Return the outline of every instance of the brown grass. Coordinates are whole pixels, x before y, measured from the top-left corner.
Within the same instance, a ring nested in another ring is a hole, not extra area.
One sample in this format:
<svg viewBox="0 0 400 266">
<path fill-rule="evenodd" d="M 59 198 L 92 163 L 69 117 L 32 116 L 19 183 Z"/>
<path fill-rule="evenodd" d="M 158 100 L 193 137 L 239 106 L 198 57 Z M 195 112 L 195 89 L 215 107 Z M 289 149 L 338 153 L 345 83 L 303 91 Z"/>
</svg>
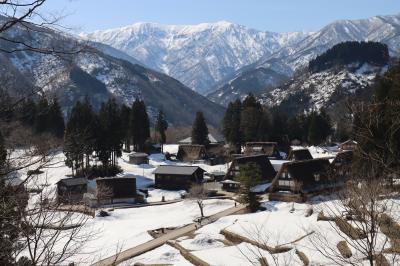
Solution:
<svg viewBox="0 0 400 266">
<path fill-rule="evenodd" d="M 400 225 L 396 222 L 395 222 L 393 218 L 386 214 L 382 214 L 379 218 L 379 226 L 381 231 L 389 238 L 391 243 L 391 247 L 388 252 L 400 253 Z"/>
<path fill-rule="evenodd" d="M 348 246 L 346 241 L 340 241 L 339 243 L 338 241 L 337 247 L 341 255 L 345 258 L 350 258 L 352 255 L 352 253 L 349 247 Z"/>
<path fill-rule="evenodd" d="M 349 223 L 343 219 L 339 217 L 338 216 L 335 220 L 335 222 L 338 227 L 342 232 L 350 237 L 355 240 L 360 239 L 362 239 L 366 237 L 364 232 L 357 228 L 355 228 Z"/>
<path fill-rule="evenodd" d="M 313 213 L 313 208 L 311 207 L 307 209 L 305 215 L 305 217 L 310 217 Z"/>
<path fill-rule="evenodd" d="M 323 211 L 322 211 L 318 214 L 317 221 L 335 221 L 336 218 L 334 217 L 329 217 L 324 215 Z"/>
<path fill-rule="evenodd" d="M 302 252 L 296 249 L 296 254 L 303 263 L 304 266 L 308 266 L 310 262 L 308 258 L 305 254 L 305 253 Z"/>
<path fill-rule="evenodd" d="M 388 261 L 383 254 L 380 254 L 376 256 L 375 260 L 376 266 L 389 266 L 391 265 Z"/>
<path fill-rule="evenodd" d="M 267 259 L 265 257 L 261 257 L 260 259 L 259 257 L 259 262 L 261 266 L 269 266 Z"/>
</svg>

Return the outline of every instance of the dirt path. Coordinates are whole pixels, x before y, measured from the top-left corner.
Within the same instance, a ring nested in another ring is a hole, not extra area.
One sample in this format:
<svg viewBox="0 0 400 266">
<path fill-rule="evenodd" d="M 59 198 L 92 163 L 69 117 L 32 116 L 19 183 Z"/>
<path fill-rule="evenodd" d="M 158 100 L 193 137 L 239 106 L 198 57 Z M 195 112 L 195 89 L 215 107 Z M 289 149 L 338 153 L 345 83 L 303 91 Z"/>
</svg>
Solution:
<svg viewBox="0 0 400 266">
<path fill-rule="evenodd" d="M 105 266 L 116 265 L 122 262 L 147 252 L 165 244 L 167 241 L 175 239 L 192 232 L 198 229 L 200 225 L 193 223 L 174 230 L 160 237 L 126 250 L 112 256 L 99 261 L 90 266 Z M 243 210 L 246 207 L 243 205 L 238 205 L 235 207 L 230 208 L 215 214 L 207 218 L 202 221 L 201 227 L 216 221 L 217 220 L 222 217 L 231 215 Z"/>
</svg>

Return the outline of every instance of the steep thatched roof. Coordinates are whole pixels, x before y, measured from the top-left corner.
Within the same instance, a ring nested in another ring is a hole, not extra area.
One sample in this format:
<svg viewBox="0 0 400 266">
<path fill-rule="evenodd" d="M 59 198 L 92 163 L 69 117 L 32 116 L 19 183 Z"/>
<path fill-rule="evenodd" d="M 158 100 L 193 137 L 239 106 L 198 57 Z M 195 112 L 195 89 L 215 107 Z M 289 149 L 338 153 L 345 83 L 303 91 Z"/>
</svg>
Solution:
<svg viewBox="0 0 400 266">
<path fill-rule="evenodd" d="M 232 172 L 235 171 L 236 166 L 238 166 L 240 171 L 240 166 L 244 165 L 248 163 L 254 163 L 259 166 L 261 173 L 262 178 L 269 181 L 273 179 L 275 177 L 276 173 L 276 172 L 269 159 L 267 155 L 254 155 L 250 156 L 244 156 L 236 158 L 234 158 L 227 175 L 230 178 L 234 177 Z"/>
<path fill-rule="evenodd" d="M 179 147 L 177 155 L 177 159 L 181 161 L 188 162 L 194 161 L 197 160 L 201 160 L 206 159 L 206 149 L 204 145 L 179 145 Z"/>
<path fill-rule="evenodd" d="M 276 142 L 247 142 L 245 146 L 245 154 L 248 155 L 264 154 L 270 157 L 280 158 L 280 155 L 277 144 Z"/>
<path fill-rule="evenodd" d="M 283 164 L 281 169 L 274 179 L 273 184 L 275 188 L 278 186 L 278 179 L 284 179 L 284 173 L 289 173 L 287 180 L 293 180 L 301 184 L 301 191 L 306 192 L 315 191 L 327 186 L 329 182 L 329 178 L 330 164 L 328 159 L 319 158 L 321 159 L 317 159 L 298 161 L 288 162 Z"/>
<path fill-rule="evenodd" d="M 303 160 L 308 160 L 313 159 L 313 158 L 309 150 L 307 149 L 291 149 L 288 158 L 288 160 L 296 161 Z"/>
</svg>

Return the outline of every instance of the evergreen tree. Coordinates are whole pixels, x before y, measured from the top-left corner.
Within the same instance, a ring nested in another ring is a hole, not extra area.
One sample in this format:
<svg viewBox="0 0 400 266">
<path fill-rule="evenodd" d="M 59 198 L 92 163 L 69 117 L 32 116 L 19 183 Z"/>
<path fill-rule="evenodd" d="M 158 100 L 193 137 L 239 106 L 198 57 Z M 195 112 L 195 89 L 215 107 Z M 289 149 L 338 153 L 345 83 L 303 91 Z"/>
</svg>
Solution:
<svg viewBox="0 0 400 266">
<path fill-rule="evenodd" d="M 309 126 L 308 139 L 309 143 L 313 145 L 317 145 L 321 143 L 322 139 L 322 131 L 319 124 L 319 117 L 316 111 L 313 111 L 310 116 L 310 122 Z"/>
<path fill-rule="evenodd" d="M 258 134 L 257 141 L 268 141 L 271 139 L 271 135 L 273 131 L 272 123 L 270 115 L 267 109 L 263 109 L 261 113 L 258 127 L 258 131 L 257 136 Z"/>
<path fill-rule="evenodd" d="M 192 131 L 191 136 L 192 140 L 192 144 L 207 145 L 209 144 L 208 133 L 209 133 L 208 128 L 206 123 L 202 112 L 198 112 L 197 111 L 195 120 L 192 127 Z"/>
<path fill-rule="evenodd" d="M 122 123 L 121 119 L 120 110 L 115 100 L 116 99 L 111 98 L 107 103 L 102 105 L 99 114 L 100 132 L 100 136 L 97 141 L 100 148 L 99 153 L 99 158 L 102 162 L 103 165 L 107 167 L 110 161 L 112 166 L 116 166 L 116 159 L 122 155 L 122 145 L 124 134 L 122 127 Z"/>
<path fill-rule="evenodd" d="M 130 128 L 131 126 L 131 135 L 135 151 L 143 151 L 146 140 L 150 137 L 150 123 L 145 104 L 142 100 L 136 99 L 132 106 Z"/>
<path fill-rule="evenodd" d="M 35 123 L 36 115 L 37 111 L 36 104 L 31 98 L 29 98 L 22 102 L 22 105 L 20 111 L 20 120 L 24 125 L 32 128 L 33 127 Z"/>
<path fill-rule="evenodd" d="M 121 107 L 121 123 L 122 128 L 121 129 L 122 131 L 125 148 L 127 152 L 130 152 L 130 130 L 131 132 L 130 126 L 130 122 L 131 108 L 123 104 Z"/>
<path fill-rule="evenodd" d="M 37 110 L 35 122 L 35 132 L 38 133 L 44 133 L 49 128 L 48 121 L 49 109 L 49 105 L 47 99 L 44 97 L 42 97 L 39 101 L 37 105 Z"/>
<path fill-rule="evenodd" d="M 241 166 L 240 169 L 240 173 L 236 180 L 240 182 L 239 199 L 242 203 L 247 204 L 249 209 L 253 212 L 257 211 L 260 205 L 260 198 L 256 194 L 251 191 L 251 187 L 252 188 L 261 182 L 262 178 L 261 177 L 261 171 L 258 165 L 254 163 L 248 163 Z"/>
<path fill-rule="evenodd" d="M 49 112 L 47 118 L 48 131 L 58 138 L 62 138 L 64 134 L 65 128 L 64 120 L 59 103 L 58 102 L 57 98 L 54 98 L 52 102 L 49 107 Z"/>
<path fill-rule="evenodd" d="M 250 93 L 245 99 L 242 104 L 242 109 L 240 121 L 240 128 L 243 135 L 243 140 L 246 142 L 257 141 L 259 136 L 260 121 L 262 116 L 262 108 L 261 104 L 257 102 L 256 98 Z"/>
<path fill-rule="evenodd" d="M 240 100 L 236 100 L 236 101 L 229 104 L 223 120 L 223 129 L 222 129 L 225 139 L 231 144 L 235 147 L 237 153 L 240 153 L 240 149 L 243 141 L 242 138 L 242 133 L 240 128 L 241 120 L 241 114 L 242 104 Z"/>
<path fill-rule="evenodd" d="M 161 146 L 161 150 L 163 153 L 163 144 L 167 143 L 166 142 L 166 133 L 165 133 L 168 128 L 168 123 L 165 118 L 165 116 L 162 110 L 160 110 L 157 117 L 155 128 L 159 135 L 159 141 Z"/>
</svg>

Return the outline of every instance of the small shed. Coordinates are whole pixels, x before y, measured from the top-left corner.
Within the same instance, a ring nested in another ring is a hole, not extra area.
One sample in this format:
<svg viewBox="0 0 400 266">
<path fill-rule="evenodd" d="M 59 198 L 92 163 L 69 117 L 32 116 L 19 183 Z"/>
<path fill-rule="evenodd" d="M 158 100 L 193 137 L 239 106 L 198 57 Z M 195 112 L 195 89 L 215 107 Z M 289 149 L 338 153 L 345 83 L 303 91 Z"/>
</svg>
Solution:
<svg viewBox="0 0 400 266">
<path fill-rule="evenodd" d="M 348 150 L 352 150 L 352 151 L 356 149 L 358 144 L 357 143 L 356 141 L 349 139 L 351 140 L 348 140 L 340 144 L 339 145 L 339 149 L 343 151 Z"/>
<path fill-rule="evenodd" d="M 274 159 L 282 159 L 282 158 L 279 151 L 278 146 L 276 142 L 247 142 L 245 146 L 245 150 L 244 151 L 245 155 L 267 155 L 269 158 Z"/>
<path fill-rule="evenodd" d="M 195 183 L 199 184 L 203 182 L 205 170 L 197 166 L 187 166 L 165 165 L 161 165 L 153 172 L 155 176 L 155 187 L 158 188 L 163 189 L 178 190 L 182 189 L 186 190 L 190 189 L 191 185 Z"/>
<path fill-rule="evenodd" d="M 283 164 L 281 169 L 276 176 L 272 183 L 272 187 L 271 188 L 273 192 L 289 192 L 295 194 L 299 194 L 303 195 L 320 191 L 329 188 L 335 187 L 343 183 L 338 180 L 332 180 L 329 174 L 330 172 L 330 164 L 329 159 L 311 159 L 313 160 L 296 161 L 285 163 Z"/>
<path fill-rule="evenodd" d="M 291 149 L 289 153 L 288 160 L 293 161 L 309 160 L 313 159 L 313 158 L 309 150 L 310 149 L 303 148 L 305 149 Z"/>
<path fill-rule="evenodd" d="M 127 175 L 123 176 L 109 177 L 100 178 L 96 179 L 97 188 L 98 194 L 97 198 L 101 204 L 114 203 L 135 203 L 137 197 L 136 182 L 136 178 L 132 175 Z"/>
<path fill-rule="evenodd" d="M 179 147 L 177 155 L 177 159 L 183 162 L 192 162 L 200 160 L 204 160 L 207 159 L 207 154 L 206 149 L 204 145 L 198 145 L 187 144 L 183 145 L 179 145 Z"/>
<path fill-rule="evenodd" d="M 240 186 L 240 182 L 235 181 L 227 179 L 221 182 L 223 190 L 231 192 L 235 192 L 239 190 Z"/>
<path fill-rule="evenodd" d="M 82 201 L 83 200 L 83 196 L 87 191 L 87 179 L 85 178 L 64 178 L 66 179 L 62 179 L 57 182 L 57 198 L 58 202 L 63 203 L 78 203 Z"/>
<path fill-rule="evenodd" d="M 276 172 L 270 161 L 268 156 L 266 155 L 254 155 L 252 156 L 245 156 L 234 158 L 228 171 L 225 177 L 225 179 L 232 179 L 234 180 L 240 173 L 241 166 L 242 166 L 249 163 L 254 163 L 259 166 L 259 167 L 263 181 L 270 181 L 275 177 L 276 173 Z"/>
<path fill-rule="evenodd" d="M 137 152 L 139 153 L 132 153 L 128 155 L 129 157 L 129 163 L 135 164 L 137 165 L 144 164 L 148 164 L 149 162 L 148 154 L 146 153 L 141 153 Z"/>
</svg>

